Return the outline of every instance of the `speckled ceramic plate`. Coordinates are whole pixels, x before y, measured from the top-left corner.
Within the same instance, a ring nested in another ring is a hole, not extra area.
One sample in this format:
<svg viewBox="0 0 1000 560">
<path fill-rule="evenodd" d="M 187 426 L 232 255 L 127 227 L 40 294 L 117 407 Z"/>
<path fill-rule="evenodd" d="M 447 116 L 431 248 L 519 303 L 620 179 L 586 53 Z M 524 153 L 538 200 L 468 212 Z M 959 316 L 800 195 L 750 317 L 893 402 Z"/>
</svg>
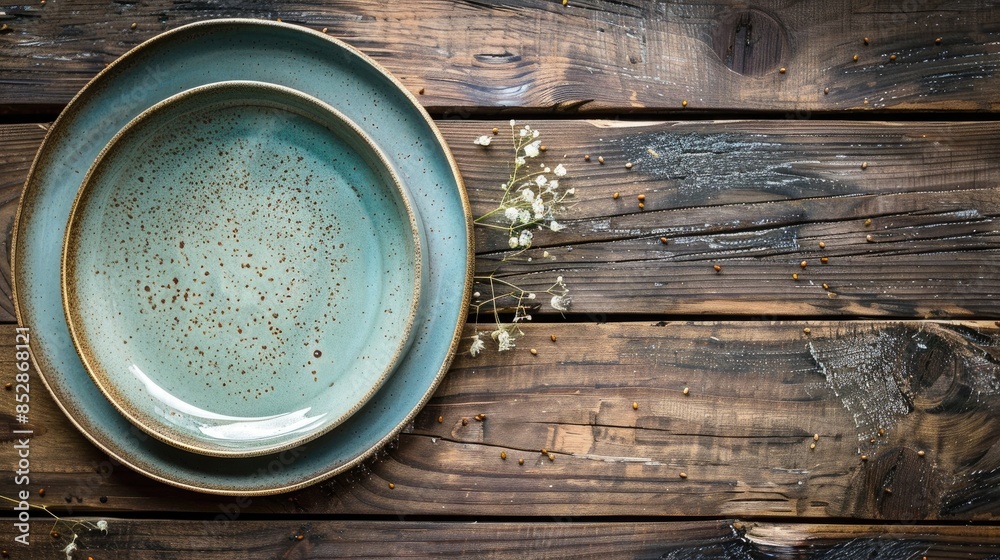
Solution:
<svg viewBox="0 0 1000 560">
<path fill-rule="evenodd" d="M 352 123 L 327 104 L 286 87 L 235 80 L 194 88 L 159 103 L 132 120 L 102 151 L 81 186 L 67 226 L 63 273 L 63 297 L 71 334 L 88 373 L 118 410 L 148 434 L 187 450 L 215 456 L 252 456 L 288 449 L 327 432 L 359 408 L 387 378 L 407 348 L 421 288 L 420 232 L 408 198 L 381 151 Z"/>
<path fill-rule="evenodd" d="M 436 128 L 411 94 L 371 60 L 346 45 L 320 33 L 285 24 L 250 20 L 218 20 L 197 23 L 170 31 L 137 47 L 109 66 L 81 91 L 50 129 L 28 176 L 15 224 L 13 267 L 15 303 L 19 321 L 30 329 L 34 364 L 60 407 L 85 436 L 118 461 L 156 479 L 188 489 L 230 495 L 256 495 L 283 492 L 309 485 L 360 463 L 402 430 L 428 399 L 448 367 L 457 344 L 471 288 L 472 223 L 465 192 L 453 160 Z M 327 433 L 306 444 L 282 452 L 247 458 L 215 458 L 210 461 L 146 435 L 111 405 L 89 377 L 73 346 L 62 305 L 60 274 L 62 243 L 69 212 L 84 176 L 103 146 L 126 124 L 149 107 L 177 93 L 206 84 L 229 80 L 256 80 L 290 87 L 331 104 L 362 128 L 382 150 L 396 174 L 408 188 L 425 231 L 425 279 L 413 331 L 413 343 L 393 374 L 362 408 Z"/>
</svg>

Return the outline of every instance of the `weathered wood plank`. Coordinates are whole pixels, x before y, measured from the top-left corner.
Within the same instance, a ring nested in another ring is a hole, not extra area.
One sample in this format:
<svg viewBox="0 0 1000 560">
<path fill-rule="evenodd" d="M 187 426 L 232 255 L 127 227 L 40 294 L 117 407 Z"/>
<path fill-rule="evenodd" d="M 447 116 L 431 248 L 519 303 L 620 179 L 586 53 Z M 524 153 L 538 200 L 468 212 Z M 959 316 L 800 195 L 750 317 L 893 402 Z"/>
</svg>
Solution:
<svg viewBox="0 0 1000 560">
<path fill-rule="evenodd" d="M 734 0 L 635 3 L 606 0 L 571 0 L 566 7 L 552 0 L 515 0 L 499 2 L 424 0 L 409 2 L 403 7 L 373 0 L 347 2 L 171 2 L 113 3 L 79 0 L 6 6 L 0 13 L 0 106 L 9 113 L 61 107 L 107 63 L 144 40 L 185 23 L 217 17 L 277 18 L 340 36 L 380 61 L 413 91 L 425 90 L 422 101 L 434 111 L 460 117 L 476 110 L 502 111 L 509 107 L 565 112 L 670 110 L 683 111 L 785 111 L 795 114 L 834 110 L 917 110 L 996 111 L 1000 106 L 997 70 L 1000 64 L 1000 15 L 988 0 L 917 0 L 905 3 L 878 0 L 811 2 L 772 0 L 756 3 L 753 8 Z"/>
<path fill-rule="evenodd" d="M 477 558 L 498 560 L 542 557 L 558 559 L 657 558 L 668 560 L 750 560 L 754 558 L 837 560 L 876 558 L 883 560 L 907 560 L 924 556 L 935 559 L 988 559 L 1000 553 L 1000 531 L 993 527 L 771 524 L 732 520 L 689 522 L 608 523 L 543 521 L 513 522 L 341 521 L 314 520 L 296 521 L 223 521 L 132 520 L 109 518 L 106 533 L 77 526 L 76 557 L 145 559 L 168 560 L 211 559 L 230 560 L 235 553 L 255 558 Z M 65 529 L 75 521 L 93 525 L 102 519 L 94 517 L 59 522 L 60 538 L 48 537 L 49 521 L 36 521 L 33 525 L 31 546 L 7 545 L 13 559 L 47 559 L 56 557 L 72 539 Z M 14 534 L 9 523 L 0 528 L 0 540 L 11 543 Z"/>
<path fill-rule="evenodd" d="M 773 516 L 899 520 L 995 520 L 1000 514 L 1000 381 L 1000 328 L 992 323 L 752 322 L 589 325 L 575 324 L 527 325 L 516 350 L 500 354 L 489 348 L 475 359 L 461 354 L 432 400 L 397 442 L 363 467 L 285 497 L 223 498 L 180 491 L 152 482 L 107 458 L 73 429 L 35 379 L 31 414 L 36 435 L 31 444 L 31 492 L 46 488 L 45 498 L 33 494 L 34 501 L 77 515 L 89 511 L 198 511 L 216 515 L 306 513 L 393 515 L 546 516 Z M 5 378 L 12 379 L 12 327 L 7 327 L 0 353 Z M 0 413 L 12 427 L 13 394 L 0 391 Z M 0 495 L 14 495 L 13 477 L 0 477 Z"/>
<path fill-rule="evenodd" d="M 558 216 L 567 227 L 563 232 L 536 231 L 534 248 L 519 259 L 499 265 L 508 238 L 482 227 L 477 230 L 478 275 L 495 275 L 537 292 L 543 291 L 561 274 L 572 288 L 573 312 L 599 315 L 607 313 L 728 314 L 756 317 L 795 316 L 1000 317 L 1000 239 L 997 218 L 1000 206 L 1000 123 L 875 123 L 812 121 L 767 121 L 628 123 L 600 121 L 541 121 L 546 161 L 564 163 L 570 170 L 562 185 L 576 188 L 574 203 Z M 459 162 L 477 216 L 488 212 L 499 200 L 498 186 L 507 178 L 507 147 L 500 137 L 487 150 L 472 144 L 472 139 L 496 126 L 509 131 L 507 123 L 441 121 L 441 127 Z M 0 191 L 7 203 L 0 215 L 2 227 L 9 231 L 14 198 L 44 131 L 35 125 L 1 126 Z M 9 285 L 0 282 L 0 320 L 10 320 Z M 642 212 L 637 206 L 640 193 L 646 197 Z M 553 312 L 545 303 L 539 313 Z"/>
</svg>

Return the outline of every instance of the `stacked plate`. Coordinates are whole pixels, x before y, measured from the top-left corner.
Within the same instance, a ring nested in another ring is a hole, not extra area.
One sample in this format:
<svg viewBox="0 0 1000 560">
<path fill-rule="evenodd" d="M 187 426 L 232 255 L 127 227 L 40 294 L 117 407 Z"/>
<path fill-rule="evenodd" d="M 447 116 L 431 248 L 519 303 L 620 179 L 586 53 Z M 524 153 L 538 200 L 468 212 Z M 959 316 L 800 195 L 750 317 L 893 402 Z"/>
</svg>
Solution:
<svg viewBox="0 0 1000 560">
<path fill-rule="evenodd" d="M 451 155 L 430 119 L 401 84 L 365 56 L 328 36 L 290 25 L 254 20 L 217 20 L 180 27 L 137 47 L 107 68 L 79 93 L 48 132 L 26 184 L 14 232 L 14 294 L 19 321 L 32 330 L 34 363 L 61 408 L 88 438 L 122 463 L 161 481 L 193 490 L 232 495 L 261 495 L 297 489 L 352 467 L 397 435 L 432 394 L 454 354 L 471 286 L 471 218 L 463 186 Z"/>
</svg>

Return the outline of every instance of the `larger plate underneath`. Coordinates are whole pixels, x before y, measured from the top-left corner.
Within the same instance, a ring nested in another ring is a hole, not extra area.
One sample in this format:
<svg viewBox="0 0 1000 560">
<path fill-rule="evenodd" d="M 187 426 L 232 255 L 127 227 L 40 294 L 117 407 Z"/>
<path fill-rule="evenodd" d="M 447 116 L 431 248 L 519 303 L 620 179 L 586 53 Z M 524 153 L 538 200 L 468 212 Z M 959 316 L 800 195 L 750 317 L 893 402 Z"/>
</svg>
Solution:
<svg viewBox="0 0 1000 560">
<path fill-rule="evenodd" d="M 450 364 L 464 320 L 471 285 L 472 223 L 467 199 L 456 166 L 438 131 L 410 93 L 371 60 L 343 43 L 319 33 L 281 23 L 247 20 L 216 20 L 183 26 L 142 44 L 105 69 L 70 104 L 48 132 L 27 181 L 15 225 L 13 264 L 15 303 L 20 323 L 31 329 L 34 364 L 60 407 L 88 438 L 119 461 L 147 475 L 177 486 L 211 493 L 255 495 L 275 493 L 303 487 L 356 465 L 398 434 L 430 396 Z M 359 126 L 385 153 L 393 169 L 410 191 L 426 234 L 426 279 L 413 330 L 414 342 L 395 373 L 361 409 L 327 434 L 294 449 L 256 457 L 192 460 L 196 456 L 147 436 L 136 428 L 107 401 L 88 376 L 73 347 L 61 302 L 60 255 L 67 217 L 86 170 L 115 133 L 144 110 L 174 94 L 206 84 L 229 80 L 254 80 L 290 87 L 333 105 Z"/>
</svg>

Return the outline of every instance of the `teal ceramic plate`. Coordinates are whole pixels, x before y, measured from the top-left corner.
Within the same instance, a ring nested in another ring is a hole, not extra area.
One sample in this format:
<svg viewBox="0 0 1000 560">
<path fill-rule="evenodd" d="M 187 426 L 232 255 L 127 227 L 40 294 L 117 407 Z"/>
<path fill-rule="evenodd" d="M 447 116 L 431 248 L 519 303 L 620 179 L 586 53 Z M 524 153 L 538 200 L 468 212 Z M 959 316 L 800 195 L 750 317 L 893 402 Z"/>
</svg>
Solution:
<svg viewBox="0 0 1000 560">
<path fill-rule="evenodd" d="M 81 186 L 67 226 L 63 273 L 63 296 L 69 326 L 80 357 L 97 385 L 122 414 L 150 435 L 188 451 L 217 456 L 252 456 L 288 449 L 323 434 L 357 410 L 383 383 L 407 348 L 419 297 L 421 270 L 419 230 L 407 196 L 382 153 L 358 128 L 329 105 L 285 87 L 238 80 L 197 87 L 162 101 L 132 120 L 102 151 Z"/>
<path fill-rule="evenodd" d="M 15 303 L 19 321 L 30 330 L 34 364 L 60 407 L 85 436 L 118 461 L 156 479 L 188 489 L 231 495 L 255 495 L 283 492 L 309 485 L 360 463 L 402 430 L 427 400 L 446 371 L 457 344 L 471 288 L 472 224 L 467 200 L 457 169 L 438 131 L 412 95 L 371 60 L 346 45 L 317 32 L 285 24 L 250 20 L 215 20 L 179 27 L 137 47 L 109 66 L 81 91 L 50 129 L 28 176 L 15 224 L 13 267 Z M 60 258 L 66 221 L 83 178 L 101 150 L 121 128 L 146 109 L 175 94 L 199 86 L 227 80 L 252 80 L 287 86 L 331 104 L 359 126 L 379 146 L 410 193 L 425 234 L 423 257 L 425 277 L 413 330 L 413 343 L 393 374 L 362 408 L 324 435 L 290 450 L 255 457 L 200 460 L 198 456 L 145 435 L 114 408 L 91 380 L 74 349 L 63 309 L 60 285 Z"/>
</svg>

